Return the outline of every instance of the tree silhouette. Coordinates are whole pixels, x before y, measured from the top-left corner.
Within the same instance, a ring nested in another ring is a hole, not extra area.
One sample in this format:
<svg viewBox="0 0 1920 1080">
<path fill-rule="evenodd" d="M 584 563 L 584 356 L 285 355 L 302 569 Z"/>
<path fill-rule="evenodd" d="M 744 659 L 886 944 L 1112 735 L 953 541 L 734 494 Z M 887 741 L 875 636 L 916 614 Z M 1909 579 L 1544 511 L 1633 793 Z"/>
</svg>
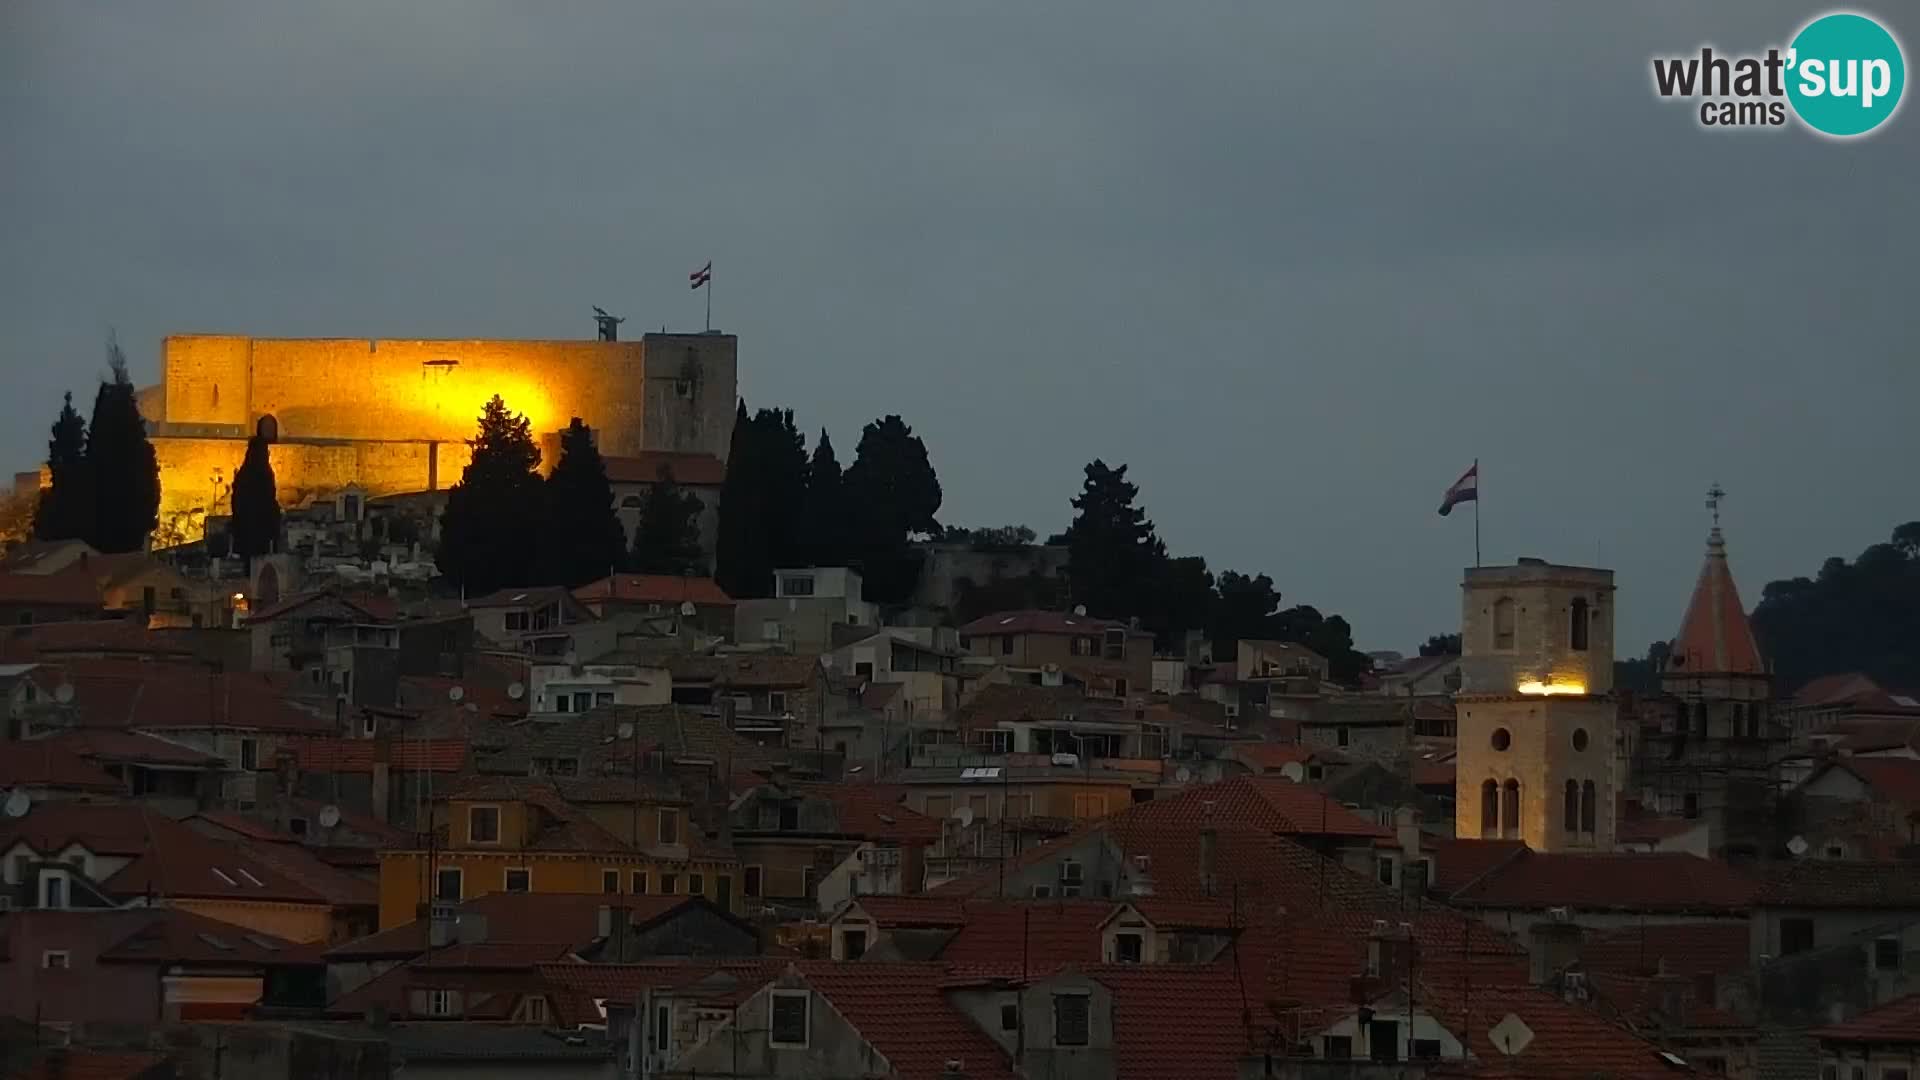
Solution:
<svg viewBox="0 0 1920 1080">
<path fill-rule="evenodd" d="M 1430 636 L 1419 648 L 1419 656 L 1426 657 L 1455 656 L 1462 652 L 1462 638 L 1458 632 Z"/>
<path fill-rule="evenodd" d="M 658 479 L 643 497 L 631 560 L 635 569 L 643 573 L 676 574 L 698 573 L 704 570 L 699 538 L 699 518 L 705 507 L 698 496 L 678 487 L 670 467 L 663 466 Z"/>
<path fill-rule="evenodd" d="M 1071 501 L 1077 513 L 1066 533 L 1071 591 L 1074 599 L 1096 617 L 1127 618 L 1139 613 L 1146 600 L 1142 586 L 1152 580 L 1159 563 L 1166 558 L 1166 550 L 1142 508 L 1136 505 L 1138 486 L 1126 480 L 1127 465 L 1112 468 L 1097 459 L 1085 467 L 1082 493 Z"/>
<path fill-rule="evenodd" d="M 772 575 L 775 568 L 807 563 L 799 533 L 805 502 L 808 465 L 803 438 L 794 426 L 792 410 L 761 409 L 749 419 L 743 401 L 738 411 L 720 504 L 716 567 L 718 581 L 728 594 L 737 598 L 764 597 L 772 592 Z"/>
<path fill-rule="evenodd" d="M 476 438 L 468 441 L 473 455 L 459 482 L 449 489 L 436 563 L 444 575 L 471 595 L 481 595 L 506 586 L 533 583 L 540 510 L 543 506 L 543 482 L 536 471 L 540 457 L 525 416 L 512 413 L 497 394 L 483 407 Z"/>
<path fill-rule="evenodd" d="M 613 497 L 604 462 L 594 442 L 591 430 L 576 416 L 561 435 L 559 457 L 545 484 L 545 521 L 539 535 L 539 553 L 535 579 L 541 583 L 574 587 L 606 577 L 624 561 L 626 537 L 613 506 Z"/>
<path fill-rule="evenodd" d="M 95 509 L 87 452 L 86 423 L 75 409 L 70 392 L 65 395 L 62 409 L 51 429 L 48 454 L 52 485 L 41 495 L 33 523 L 34 538 L 41 540 L 87 539 L 92 535 Z"/>
<path fill-rule="evenodd" d="M 848 509 L 841 470 L 828 432 L 823 428 L 808 467 L 804 504 L 799 523 L 800 536 L 799 551 L 808 564 L 826 566 L 845 565 L 850 559 Z"/>
<path fill-rule="evenodd" d="M 938 515 L 943 493 L 924 443 L 898 415 L 888 415 L 864 426 L 854 461 L 844 475 L 844 494 L 849 528 L 848 561 L 858 561 L 864 574 L 866 597 L 882 604 L 902 604 L 911 599 L 923 557 L 910 543 L 914 534 L 939 535 Z"/>
<path fill-rule="evenodd" d="M 270 459 L 269 445 L 263 437 L 257 434 L 249 439 L 243 461 L 234 475 L 230 532 L 233 553 L 248 559 L 270 553 L 279 539 L 282 516 L 278 502 L 275 478 Z"/>
<path fill-rule="evenodd" d="M 88 429 L 87 460 L 94 493 L 94 515 L 89 543 L 102 553 L 122 553 L 142 550 L 158 524 L 160 486 L 157 456 L 147 436 L 144 419 L 140 415 L 134 387 L 128 375 L 125 357 L 116 341 L 109 339 L 108 349 L 111 378 L 103 381 L 97 392 Z"/>
<path fill-rule="evenodd" d="M 1820 675 L 1860 672 L 1887 686 L 1905 688 L 1920 684 L 1920 621 L 1913 614 L 1920 610 L 1920 522 L 1907 522 L 1893 529 L 1888 542 L 1869 546 L 1852 563 L 1837 557 L 1826 559 L 1814 580 L 1803 577 L 1768 582 L 1750 620 L 1765 654 L 1774 666 L 1777 688 L 1788 693 Z"/>
</svg>

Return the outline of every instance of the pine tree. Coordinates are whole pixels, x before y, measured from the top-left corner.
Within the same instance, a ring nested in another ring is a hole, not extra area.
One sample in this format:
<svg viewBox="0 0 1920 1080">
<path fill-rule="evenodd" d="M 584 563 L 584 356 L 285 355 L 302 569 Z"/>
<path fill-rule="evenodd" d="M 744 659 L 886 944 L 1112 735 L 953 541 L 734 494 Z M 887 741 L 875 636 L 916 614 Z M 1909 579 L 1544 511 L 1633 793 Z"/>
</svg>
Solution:
<svg viewBox="0 0 1920 1080">
<path fill-rule="evenodd" d="M 920 557 L 909 541 L 914 533 L 937 534 L 940 529 L 935 517 L 942 503 L 942 491 L 923 440 L 897 415 L 889 415 L 864 426 L 854 462 L 845 472 L 843 488 L 852 532 L 848 547 L 864 568 L 866 596 L 883 603 L 907 602 L 918 577 Z"/>
<path fill-rule="evenodd" d="M 847 548 L 849 531 L 842 473 L 827 430 L 822 429 L 808 468 L 805 496 L 799 527 L 800 539 L 798 551 L 808 564 L 820 566 L 844 566 L 851 556 Z"/>
<path fill-rule="evenodd" d="M 1069 550 L 1069 573 L 1074 601 L 1087 607 L 1089 614 L 1110 618 L 1129 618 L 1147 606 L 1147 591 L 1167 553 L 1143 509 L 1134 504 L 1139 488 L 1126 480 L 1127 465 L 1111 468 L 1098 459 L 1086 466 L 1082 494 L 1071 501 L 1077 513 L 1066 534 Z"/>
<path fill-rule="evenodd" d="M 769 596 L 774 569 L 806 562 L 797 532 L 803 512 L 808 464 L 804 441 L 794 425 L 792 410 L 761 409 L 749 420 L 742 402 L 737 418 L 721 500 L 717 556 L 719 584 L 731 595 L 741 598 Z"/>
<path fill-rule="evenodd" d="M 771 568 L 763 564 L 761 542 L 761 495 L 755 477 L 749 475 L 753 470 L 751 445 L 753 440 L 752 424 L 745 402 L 741 398 L 737 408 L 721 492 L 715 556 L 715 579 L 723 590 L 733 597 L 766 596 L 766 585 L 755 582 L 770 581 Z M 636 528 L 636 547 L 639 541 L 639 532 Z"/>
<path fill-rule="evenodd" d="M 33 523 L 33 536 L 40 540 L 88 539 L 92 534 L 95 509 L 86 450 L 87 438 L 85 421 L 75 409 L 70 392 L 65 395 L 63 408 L 51 429 L 48 457 L 52 485 L 41 495 Z"/>
<path fill-rule="evenodd" d="M 542 524 L 536 581 L 573 587 L 608 576 L 623 560 L 627 540 L 613 506 L 613 498 L 605 464 L 595 444 L 591 430 L 576 416 L 561 436 L 560 455 L 545 485 L 546 513 Z"/>
<path fill-rule="evenodd" d="M 248 559 L 270 553 L 279 541 L 282 513 L 277 501 L 277 489 L 267 441 L 257 434 L 249 439 L 243 461 L 235 473 L 232 490 L 231 546 L 234 553 Z"/>
<path fill-rule="evenodd" d="M 95 507 L 90 544 L 102 553 L 121 553 L 142 550 L 157 526 L 160 495 L 159 470 L 155 450 L 149 441 L 124 356 L 116 341 L 109 339 L 110 380 L 103 381 L 97 393 L 89 425 L 87 455 Z"/>
<path fill-rule="evenodd" d="M 479 420 L 477 437 L 469 442 L 473 455 L 459 482 L 449 489 L 436 562 L 442 573 L 472 596 L 533 581 L 544 483 L 536 471 L 541 456 L 525 416 L 511 413 L 498 394 L 487 403 Z"/>
<path fill-rule="evenodd" d="M 658 479 L 644 496 L 632 554 L 632 564 L 638 572 L 661 574 L 696 574 L 704 570 L 699 538 L 699 519 L 705 506 L 696 494 L 682 490 L 676 482 L 670 467 L 663 466 Z"/>
</svg>

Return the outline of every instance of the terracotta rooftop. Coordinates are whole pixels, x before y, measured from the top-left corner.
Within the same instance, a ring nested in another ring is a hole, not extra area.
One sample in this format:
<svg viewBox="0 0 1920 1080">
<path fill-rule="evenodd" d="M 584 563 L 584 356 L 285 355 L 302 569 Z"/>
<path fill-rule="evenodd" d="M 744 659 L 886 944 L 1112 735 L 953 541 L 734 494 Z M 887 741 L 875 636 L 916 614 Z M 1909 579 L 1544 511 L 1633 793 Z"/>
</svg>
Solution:
<svg viewBox="0 0 1920 1080">
<path fill-rule="evenodd" d="M 1849 1021 L 1817 1029 L 1812 1033 L 1825 1041 L 1848 1043 L 1873 1043 L 1920 1044 L 1920 994 L 1912 994 L 1863 1013 Z"/>
<path fill-rule="evenodd" d="M 683 452 L 647 451 L 637 455 L 604 457 L 609 482 L 619 484 L 652 484 L 660 481 L 663 468 L 670 470 L 674 484 L 687 487 L 717 487 L 724 483 L 726 467 L 715 455 Z"/>
<path fill-rule="evenodd" d="M 795 786 L 801 793 L 826 799 L 833 805 L 838 826 L 842 832 L 872 840 L 899 843 L 937 843 L 942 835 L 942 823 L 900 804 L 894 789 L 883 789 L 870 784 L 836 783 L 809 783 Z"/>
<path fill-rule="evenodd" d="M 1392 837 L 1392 831 L 1349 810 L 1314 787 L 1275 776 L 1242 776 L 1212 784 L 1195 786 L 1176 794 L 1130 807 L 1125 813 L 1139 821 L 1178 821 L 1195 828 L 1209 821 L 1253 826 L 1280 836 L 1337 837 L 1372 840 Z"/>
<path fill-rule="evenodd" d="M 1717 524 L 1710 534 L 1706 557 L 1666 666 L 1667 673 L 1682 675 L 1731 674 L 1763 675 L 1768 673 L 1728 566 L 1723 538 Z"/>
<path fill-rule="evenodd" d="M 102 600 L 99 586 L 93 575 L 76 563 L 55 572 L 46 574 L 11 572 L 0 572 L 0 604 L 12 606 L 90 608 L 101 608 Z"/>
<path fill-rule="evenodd" d="M 710 577 L 684 577 L 672 575 L 617 574 L 574 589 L 574 597 L 587 604 L 607 602 L 659 604 L 674 609 L 681 603 L 688 601 L 701 606 L 735 606 L 735 602 Z"/>
<path fill-rule="evenodd" d="M 325 602 L 338 606 L 346 617 L 373 622 L 391 622 L 400 618 L 399 605 L 387 596 L 371 593 L 350 593 L 338 589 L 328 588 L 297 593 L 265 605 L 249 614 L 247 622 L 256 623 L 276 619 L 312 604 Z"/>
<path fill-rule="evenodd" d="M 1762 883 L 1754 903 L 1770 907 L 1825 909 L 1920 909 L 1920 862 L 1908 860 L 1890 861 L 1834 860 L 1806 858 L 1773 864 L 1761 872 Z"/>
<path fill-rule="evenodd" d="M 958 633 L 963 636 L 1036 634 L 1099 634 L 1108 629 L 1129 629 L 1128 624 L 1121 621 L 1040 610 L 1017 610 L 993 613 L 974 620 L 959 628 Z M 1131 630 L 1129 634 L 1146 634 L 1144 630 Z"/>
<path fill-rule="evenodd" d="M 1617 1080 L 1669 1080 L 1690 1070 L 1675 1067 L 1662 1057 L 1660 1048 L 1587 1009 L 1568 1003 L 1543 990 L 1518 985 L 1490 986 L 1472 985 L 1470 994 L 1458 994 L 1458 987 L 1442 983 L 1430 989 L 1432 1011 L 1452 1031 L 1465 1033 L 1469 1050 L 1488 1068 L 1462 1074 L 1479 1077 L 1550 1078 L 1604 1076 Z M 1534 1037 L 1519 1053 L 1509 1055 L 1494 1043 L 1490 1033 L 1508 1013 L 1520 1018 Z"/>
<path fill-rule="evenodd" d="M 117 792 L 123 790 L 123 784 L 82 756 L 51 739 L 10 742 L 0 754 L 0 789 L 19 787 L 91 792 Z"/>
<path fill-rule="evenodd" d="M 1752 1025 L 1721 1009 L 1699 994 L 1693 979 L 1669 980 L 1670 986 L 1654 976 L 1599 972 L 1587 974 L 1588 984 L 1601 1011 L 1636 1031 L 1750 1029 Z M 1678 991 L 1679 1003 L 1668 997 L 1669 990 Z"/>
<path fill-rule="evenodd" d="M 58 1048 L 42 1051 L 22 1072 L 15 1074 L 14 1080 L 146 1080 L 157 1077 L 174 1075 L 168 1060 L 164 1055 L 140 1052 Z"/>
<path fill-rule="evenodd" d="M 1868 676 L 1856 672 L 1821 676 L 1807 682 L 1795 694 L 1795 704 L 1814 707 L 1847 703 L 1857 698 L 1881 692 L 1880 687 Z"/>
<path fill-rule="evenodd" d="M 1846 770 L 1857 777 L 1883 799 L 1902 806 L 1920 809 L 1920 759 L 1891 757 L 1885 758 L 1850 757 L 1836 762 L 1836 767 Z"/>
<path fill-rule="evenodd" d="M 100 961 L 224 967 L 233 965 L 286 966 L 317 966 L 322 963 L 319 946 L 276 938 L 242 926 L 224 923 L 181 908 L 150 908 L 151 916 L 138 928 L 100 954 Z"/>
<path fill-rule="evenodd" d="M 1497 867 L 1514 858 L 1525 849 L 1525 844 L 1518 840 L 1490 840 L 1448 837 L 1426 837 L 1422 843 L 1434 856 L 1433 876 L 1429 886 L 1434 892 L 1445 895 L 1457 892 Z"/>
<path fill-rule="evenodd" d="M 315 738 L 290 741 L 287 745 L 296 753 L 298 766 L 303 771 L 333 773 L 372 773 L 380 752 L 379 742 L 370 739 Z M 468 743 L 456 740 L 419 740 L 397 739 L 387 745 L 388 763 L 394 771 L 458 773 L 466 766 Z"/>
<path fill-rule="evenodd" d="M 801 655 L 739 653 L 718 655 L 674 654 L 665 663 L 676 683 L 710 683 L 724 687 L 800 687 L 808 685 L 819 670 L 818 657 Z"/>
<path fill-rule="evenodd" d="M 1013 1080 L 1006 1054 L 968 1018 L 947 1001 L 939 986 L 947 970 L 943 964 L 916 964 L 802 962 L 796 966 L 807 983 L 833 1006 L 887 1060 L 892 1072 L 905 1080 L 939 1080 L 946 1075 L 946 1062 L 956 1060 L 965 1062 L 968 1080 Z"/>
<path fill-rule="evenodd" d="M 333 733 L 334 719 L 297 706 L 291 698 L 298 684 L 290 673 L 213 672 L 192 666 L 111 659 L 65 660 L 58 666 L 74 690 L 73 704 L 81 727 L 121 730 L 151 730 L 229 728 L 292 733 Z"/>
<path fill-rule="evenodd" d="M 1674 913 L 1744 913 L 1754 902 L 1759 883 L 1722 863 L 1682 853 L 1544 853 L 1524 850 L 1450 896 L 1454 902 L 1476 907 L 1515 908 L 1570 907 L 1574 909 Z"/>
<path fill-rule="evenodd" d="M 537 893 L 492 893 L 462 902 L 457 911 L 485 918 L 485 942 L 495 945 L 553 945 L 575 950 L 587 947 L 598 938 L 598 912 L 604 906 L 626 907 L 634 924 L 646 923 L 695 900 L 688 897 Z M 429 927 L 426 920 L 415 920 L 332 948 L 325 953 L 330 960 L 409 958 L 426 951 Z"/>
<path fill-rule="evenodd" d="M 1236 744 L 1229 751 L 1229 755 L 1259 772 L 1278 772 L 1289 764 L 1303 765 L 1315 756 L 1312 748 L 1303 745 L 1259 741 Z"/>
<path fill-rule="evenodd" d="M 1733 921 L 1708 921 L 1642 925 L 1612 929 L 1587 930 L 1579 949 L 1580 963 L 1589 971 L 1644 975 L 1663 969 L 1671 973 L 1684 976 L 1735 974 L 1749 970 L 1749 929 L 1745 923 Z"/>
<path fill-rule="evenodd" d="M 193 768 L 222 767 L 223 761 L 218 757 L 160 737 L 136 732 L 101 729 L 75 729 L 46 739 L 94 762 Z"/>
</svg>

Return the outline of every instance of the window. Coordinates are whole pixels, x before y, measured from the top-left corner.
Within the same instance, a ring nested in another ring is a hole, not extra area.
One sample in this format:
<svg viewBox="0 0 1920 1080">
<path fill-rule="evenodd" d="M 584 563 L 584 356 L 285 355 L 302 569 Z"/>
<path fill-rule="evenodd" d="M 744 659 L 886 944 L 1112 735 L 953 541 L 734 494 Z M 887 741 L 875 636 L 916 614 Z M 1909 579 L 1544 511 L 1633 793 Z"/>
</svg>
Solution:
<svg viewBox="0 0 1920 1080">
<path fill-rule="evenodd" d="M 289 819 L 288 826 L 290 834 L 299 837 L 303 837 L 307 835 L 308 825 L 307 819 L 300 817 L 294 817 Z"/>
<path fill-rule="evenodd" d="M 444 990 L 430 990 L 427 995 L 428 1003 L 427 1009 L 428 1015 L 438 1017 L 450 1017 L 456 1014 L 455 992 Z"/>
<path fill-rule="evenodd" d="M 1584 598 L 1574 598 L 1570 606 L 1570 648 L 1575 651 L 1586 651 L 1589 647 L 1589 638 L 1590 614 L 1588 601 Z"/>
<path fill-rule="evenodd" d="M 1910 1070 L 1904 1067 L 1887 1067 L 1880 1070 L 1880 1080 L 1910 1080 Z"/>
<path fill-rule="evenodd" d="M 785 692 L 770 692 L 768 698 L 769 711 L 776 713 L 785 713 L 787 709 L 787 696 Z"/>
<path fill-rule="evenodd" d="M 1436 1060 L 1440 1058 L 1442 1049 L 1440 1040 L 1434 1039 L 1421 1039 L 1415 1038 L 1413 1042 L 1412 1055 L 1415 1060 Z"/>
<path fill-rule="evenodd" d="M 842 934 L 842 958 L 846 960 L 859 960 L 864 955 L 867 941 L 867 935 L 865 930 L 845 930 Z"/>
<path fill-rule="evenodd" d="M 504 628 L 510 631 L 526 631 L 529 627 L 529 615 L 523 611 L 510 611 L 504 615 Z"/>
<path fill-rule="evenodd" d="M 857 679 L 864 680 L 872 680 L 874 673 L 874 664 L 870 661 L 859 661 L 854 666 L 854 672 Z"/>
<path fill-rule="evenodd" d="M 1505 838 L 1517 838 L 1520 833 L 1520 786 L 1517 780 L 1509 779 L 1504 783 L 1502 803 L 1502 831 Z"/>
<path fill-rule="evenodd" d="M 1585 728 L 1576 728 L 1572 735 L 1572 747 L 1577 752 L 1584 752 L 1589 746 L 1589 736 Z"/>
<path fill-rule="evenodd" d="M 1582 783 L 1581 804 L 1581 822 L 1582 832 L 1590 836 L 1597 831 L 1597 792 L 1595 783 L 1589 780 Z"/>
<path fill-rule="evenodd" d="M 1019 1007 L 1017 1003 L 1003 1003 L 1000 1007 L 1000 1027 L 1002 1031 L 1012 1032 L 1018 1030 L 1019 1024 Z"/>
<path fill-rule="evenodd" d="M 538 1025 L 544 1025 L 548 1019 L 548 1011 L 546 999 L 542 996 L 535 995 L 524 998 L 520 1012 L 521 1022 Z"/>
<path fill-rule="evenodd" d="M 687 884 L 687 895 L 692 896 L 705 896 L 705 883 L 704 874 L 688 874 Z"/>
<path fill-rule="evenodd" d="M 1400 1041 L 1398 1035 L 1399 1024 L 1395 1021 L 1375 1019 L 1368 1024 L 1368 1042 L 1371 1060 L 1375 1062 L 1392 1062 L 1398 1060 Z"/>
<path fill-rule="evenodd" d="M 1577 833 L 1579 825 L 1580 803 L 1579 785 L 1576 781 L 1570 779 L 1565 782 L 1563 813 L 1565 831 L 1570 834 Z"/>
<path fill-rule="evenodd" d="M 456 902 L 462 899 L 463 885 L 463 874 L 460 868 L 440 868 L 436 874 L 435 899 L 441 901 Z"/>
<path fill-rule="evenodd" d="M 781 640 L 781 623 L 776 619 L 764 619 L 761 625 L 761 640 L 767 642 L 777 642 Z"/>
<path fill-rule="evenodd" d="M 1352 1056 L 1352 1040 L 1350 1036 L 1330 1036 L 1323 1036 L 1323 1057 L 1334 1060 L 1349 1060 Z"/>
<path fill-rule="evenodd" d="M 794 802 L 785 802 L 778 807 L 778 826 L 780 831 L 787 832 L 799 831 L 799 805 Z"/>
<path fill-rule="evenodd" d="M 1103 654 L 1105 659 L 1112 660 L 1124 660 L 1126 633 L 1125 629 L 1105 629 L 1103 636 Z"/>
<path fill-rule="evenodd" d="M 643 870 L 636 870 L 631 873 L 630 884 L 630 891 L 632 895 L 641 896 L 647 895 L 648 885 L 648 873 Z"/>
<path fill-rule="evenodd" d="M 1810 918 L 1783 918 L 1780 923 L 1780 955 L 1792 955 L 1813 949 L 1815 940 L 1814 925 Z"/>
<path fill-rule="evenodd" d="M 1515 604 L 1511 598 L 1502 597 L 1493 604 L 1492 614 L 1493 650 L 1510 651 L 1515 648 Z"/>
<path fill-rule="evenodd" d="M 1005 754 L 1011 752 L 1012 731 L 997 729 L 981 729 L 973 732 L 971 736 L 973 742 L 984 754 Z"/>
<path fill-rule="evenodd" d="M 723 874 L 716 876 L 714 901 L 721 909 L 730 911 L 733 888 L 733 880 L 731 876 Z"/>
<path fill-rule="evenodd" d="M 1900 940 L 1896 937 L 1881 937 L 1874 941 L 1874 968 L 1879 971 L 1898 971 L 1901 967 L 1901 958 Z"/>
<path fill-rule="evenodd" d="M 1688 793 L 1683 796 L 1683 816 L 1688 819 L 1697 819 L 1700 815 L 1700 805 L 1698 793 Z"/>
<path fill-rule="evenodd" d="M 671 845 L 679 843 L 679 824 L 677 811 L 664 809 L 659 811 L 658 822 L 658 840 L 661 845 Z"/>
<path fill-rule="evenodd" d="M 490 806 L 477 806 L 469 808 L 469 820 L 468 841 L 473 844 L 497 844 L 500 840 L 500 812 L 498 807 Z"/>
<path fill-rule="evenodd" d="M 1132 933 L 1122 933 L 1115 936 L 1115 960 L 1120 963 L 1138 964 L 1142 962 L 1143 952 L 1143 940 L 1141 935 Z"/>
<path fill-rule="evenodd" d="M 806 991 L 791 991 L 775 990 L 770 992 L 769 1009 L 769 1040 L 771 1045 L 778 1047 L 804 1047 L 808 1045 L 810 992 Z"/>
<path fill-rule="evenodd" d="M 67 878 L 64 874 L 56 873 L 42 874 L 42 890 L 41 907 L 48 909 L 63 909 L 67 906 L 66 897 Z"/>
<path fill-rule="evenodd" d="M 1092 638 L 1076 636 L 1072 640 L 1072 645 L 1071 649 L 1072 655 L 1077 656 L 1092 657 L 1094 650 L 1094 642 Z"/>
<path fill-rule="evenodd" d="M 258 751 L 257 742 L 252 739 L 241 739 L 240 744 L 240 768 L 244 770 L 255 770 L 258 766 Z"/>
<path fill-rule="evenodd" d="M 602 894 L 617 894 L 619 890 L 620 873 L 619 869 L 602 869 Z"/>
<path fill-rule="evenodd" d="M 672 1001 L 657 1001 L 654 1012 L 653 1035 L 652 1043 L 655 1050 L 663 1051 L 669 1048 L 672 1026 Z"/>
<path fill-rule="evenodd" d="M 1376 872 L 1378 880 L 1385 885 L 1392 886 L 1396 882 L 1397 860 L 1391 856 L 1377 856 L 1376 861 Z"/>
<path fill-rule="evenodd" d="M 530 868 L 510 868 L 505 870 L 504 879 L 504 891 L 511 893 L 525 893 L 530 892 Z"/>
<path fill-rule="evenodd" d="M 1127 697 L 1128 689 L 1128 684 L 1126 679 L 1122 678 L 1116 678 L 1114 684 L 1114 692 L 1116 697 L 1121 698 Z"/>
<path fill-rule="evenodd" d="M 998 637 L 1001 655 L 1012 655 L 1013 651 L 1013 637 L 1009 635 L 1002 635 Z"/>
<path fill-rule="evenodd" d="M 1481 835 L 1483 839 L 1495 838 L 1498 832 L 1499 812 L 1499 794 L 1497 782 L 1489 778 L 1482 784 L 1481 827 Z"/>
<path fill-rule="evenodd" d="M 49 950 L 42 953 L 42 969 L 56 969 L 65 970 L 70 968 L 70 952 L 63 950 Z"/>
<path fill-rule="evenodd" d="M 661 874 L 661 894 L 670 896 L 677 894 L 678 884 L 678 874 Z"/>
<path fill-rule="evenodd" d="M 1041 899 L 1050 898 L 1053 894 L 1051 885 L 1042 884 L 1036 884 L 1031 887 L 1031 897 Z"/>
<path fill-rule="evenodd" d="M 745 896 L 757 898 L 762 896 L 762 868 L 757 865 L 750 865 L 743 868 L 743 891 Z"/>
<path fill-rule="evenodd" d="M 1490 738 L 1490 744 L 1495 751 L 1504 752 L 1511 747 L 1511 734 L 1509 730 L 1503 727 L 1494 729 Z"/>
<path fill-rule="evenodd" d="M 1065 1047 L 1089 1045 L 1090 1011 L 1090 998 L 1084 994 L 1054 994 L 1053 999 L 1054 1025 L 1054 1045 Z"/>
<path fill-rule="evenodd" d="M 782 578 L 781 587 L 781 595 L 796 597 L 809 597 L 814 595 L 814 578 L 809 575 L 791 575 Z"/>
</svg>

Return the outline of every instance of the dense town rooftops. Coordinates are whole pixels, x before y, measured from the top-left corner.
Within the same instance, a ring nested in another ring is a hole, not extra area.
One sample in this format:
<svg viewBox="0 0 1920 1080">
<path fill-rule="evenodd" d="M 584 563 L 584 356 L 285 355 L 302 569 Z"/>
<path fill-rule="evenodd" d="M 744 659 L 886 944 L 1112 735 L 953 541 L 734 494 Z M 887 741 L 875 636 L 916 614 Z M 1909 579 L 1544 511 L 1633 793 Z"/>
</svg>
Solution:
<svg viewBox="0 0 1920 1080">
<path fill-rule="evenodd" d="M 657 604 L 676 608 L 680 603 L 691 602 L 698 606 L 716 606 L 733 607 L 736 603 L 711 578 L 668 575 L 617 574 L 574 589 L 573 595 L 584 603 L 592 604 L 605 602 Z"/>
<path fill-rule="evenodd" d="M 1759 883 L 1723 863 L 1680 853 L 1545 853 L 1524 849 L 1450 895 L 1453 903 L 1476 907 L 1533 909 L 1562 906 L 1586 911 L 1609 910 L 1636 912 L 1742 914 L 1754 903 Z"/>
</svg>

